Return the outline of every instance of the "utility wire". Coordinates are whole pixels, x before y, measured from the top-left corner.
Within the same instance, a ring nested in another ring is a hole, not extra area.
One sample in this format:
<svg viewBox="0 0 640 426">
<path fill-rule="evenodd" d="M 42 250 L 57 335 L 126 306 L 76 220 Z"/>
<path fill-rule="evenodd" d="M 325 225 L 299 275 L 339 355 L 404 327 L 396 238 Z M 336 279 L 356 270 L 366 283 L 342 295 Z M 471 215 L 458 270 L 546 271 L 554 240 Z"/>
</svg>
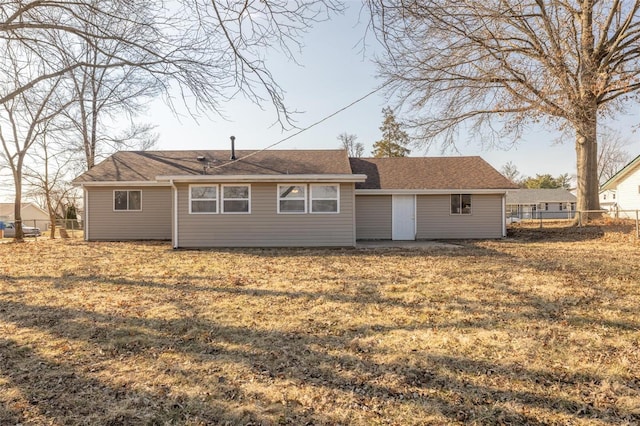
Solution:
<svg viewBox="0 0 640 426">
<path fill-rule="evenodd" d="M 252 156 L 268 150 L 317 126 L 339 114 L 364 100 L 383 89 L 390 84 L 390 80 L 343 107 L 319 120 L 304 128 L 271 144 L 266 147 L 248 154 L 242 157 L 220 165 L 211 167 L 213 169 L 218 169 L 229 165 Z"/>
</svg>

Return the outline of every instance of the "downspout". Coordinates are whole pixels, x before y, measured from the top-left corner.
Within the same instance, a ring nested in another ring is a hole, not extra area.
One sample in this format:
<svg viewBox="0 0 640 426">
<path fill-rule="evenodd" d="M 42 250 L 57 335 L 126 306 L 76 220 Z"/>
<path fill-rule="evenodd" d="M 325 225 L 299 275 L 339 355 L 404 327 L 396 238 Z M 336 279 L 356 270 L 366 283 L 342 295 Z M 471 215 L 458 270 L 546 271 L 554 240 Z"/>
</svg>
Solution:
<svg viewBox="0 0 640 426">
<path fill-rule="evenodd" d="M 89 193 L 87 189 L 83 184 L 82 186 L 84 198 L 84 239 L 85 241 L 89 241 L 89 210 L 90 212 L 89 203 Z"/>
<path fill-rule="evenodd" d="M 174 250 L 178 248 L 178 207 L 178 191 L 177 187 L 172 178 L 170 181 L 174 197 L 173 204 L 174 209 L 173 214 L 172 239 L 173 245 Z"/>
<path fill-rule="evenodd" d="M 502 196 L 502 236 L 503 238 L 507 236 L 506 225 L 506 194 L 505 192 Z"/>
</svg>

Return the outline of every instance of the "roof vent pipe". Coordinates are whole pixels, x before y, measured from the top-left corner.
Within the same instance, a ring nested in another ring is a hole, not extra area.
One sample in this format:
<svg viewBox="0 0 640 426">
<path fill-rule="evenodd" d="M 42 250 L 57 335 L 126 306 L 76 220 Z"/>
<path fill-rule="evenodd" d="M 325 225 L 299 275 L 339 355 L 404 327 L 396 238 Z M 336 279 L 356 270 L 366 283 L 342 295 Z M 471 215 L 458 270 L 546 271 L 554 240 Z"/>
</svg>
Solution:
<svg viewBox="0 0 640 426">
<path fill-rule="evenodd" d="M 230 136 L 231 142 L 231 155 L 230 159 L 232 160 L 236 160 L 235 151 L 235 136 Z"/>
</svg>

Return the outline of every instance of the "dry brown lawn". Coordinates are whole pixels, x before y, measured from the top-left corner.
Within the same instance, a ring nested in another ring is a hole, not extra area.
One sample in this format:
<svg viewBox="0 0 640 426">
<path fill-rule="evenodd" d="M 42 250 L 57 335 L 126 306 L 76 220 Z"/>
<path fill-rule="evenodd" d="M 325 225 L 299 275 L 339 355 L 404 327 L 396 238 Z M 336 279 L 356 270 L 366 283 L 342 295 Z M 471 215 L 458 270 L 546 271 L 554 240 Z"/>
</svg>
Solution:
<svg viewBox="0 0 640 426">
<path fill-rule="evenodd" d="M 255 424 L 562 424 L 589 425 L 640 424 L 640 248 L 629 226 L 611 230 L 530 230 L 518 226 L 505 241 L 462 241 L 457 249 L 405 250 L 401 249 L 333 250 L 293 249 L 174 251 L 166 243 L 87 243 L 77 239 L 0 244 L 0 424 L 48 425 Z"/>
</svg>

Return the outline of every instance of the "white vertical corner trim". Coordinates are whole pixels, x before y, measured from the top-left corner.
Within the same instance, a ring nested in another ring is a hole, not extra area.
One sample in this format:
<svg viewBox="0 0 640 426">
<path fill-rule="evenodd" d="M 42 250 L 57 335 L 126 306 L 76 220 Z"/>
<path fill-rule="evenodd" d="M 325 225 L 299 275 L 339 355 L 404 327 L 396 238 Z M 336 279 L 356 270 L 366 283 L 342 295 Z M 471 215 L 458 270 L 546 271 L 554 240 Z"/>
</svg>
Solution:
<svg viewBox="0 0 640 426">
<path fill-rule="evenodd" d="M 506 227 L 506 193 L 502 195 L 502 207 L 501 211 L 502 225 L 502 237 L 506 237 L 507 236 Z"/>
<path fill-rule="evenodd" d="M 84 239 L 85 241 L 89 241 L 89 210 L 90 212 L 89 203 L 89 193 L 86 187 L 83 186 L 84 198 Z"/>
<path fill-rule="evenodd" d="M 174 208 L 173 215 L 172 238 L 173 248 L 176 249 L 179 247 L 178 240 L 178 234 L 179 236 L 178 229 L 178 190 L 172 178 L 170 181 L 174 197 L 173 206 Z"/>
<path fill-rule="evenodd" d="M 356 227 L 356 201 L 355 188 L 356 184 L 352 183 L 352 216 L 352 225 L 353 241 L 353 245 L 355 248 L 357 244 Z"/>
<path fill-rule="evenodd" d="M 413 217 L 414 225 L 414 240 L 418 239 L 417 238 L 417 233 L 418 213 L 418 198 L 417 194 L 414 194 L 414 219 Z"/>
</svg>

